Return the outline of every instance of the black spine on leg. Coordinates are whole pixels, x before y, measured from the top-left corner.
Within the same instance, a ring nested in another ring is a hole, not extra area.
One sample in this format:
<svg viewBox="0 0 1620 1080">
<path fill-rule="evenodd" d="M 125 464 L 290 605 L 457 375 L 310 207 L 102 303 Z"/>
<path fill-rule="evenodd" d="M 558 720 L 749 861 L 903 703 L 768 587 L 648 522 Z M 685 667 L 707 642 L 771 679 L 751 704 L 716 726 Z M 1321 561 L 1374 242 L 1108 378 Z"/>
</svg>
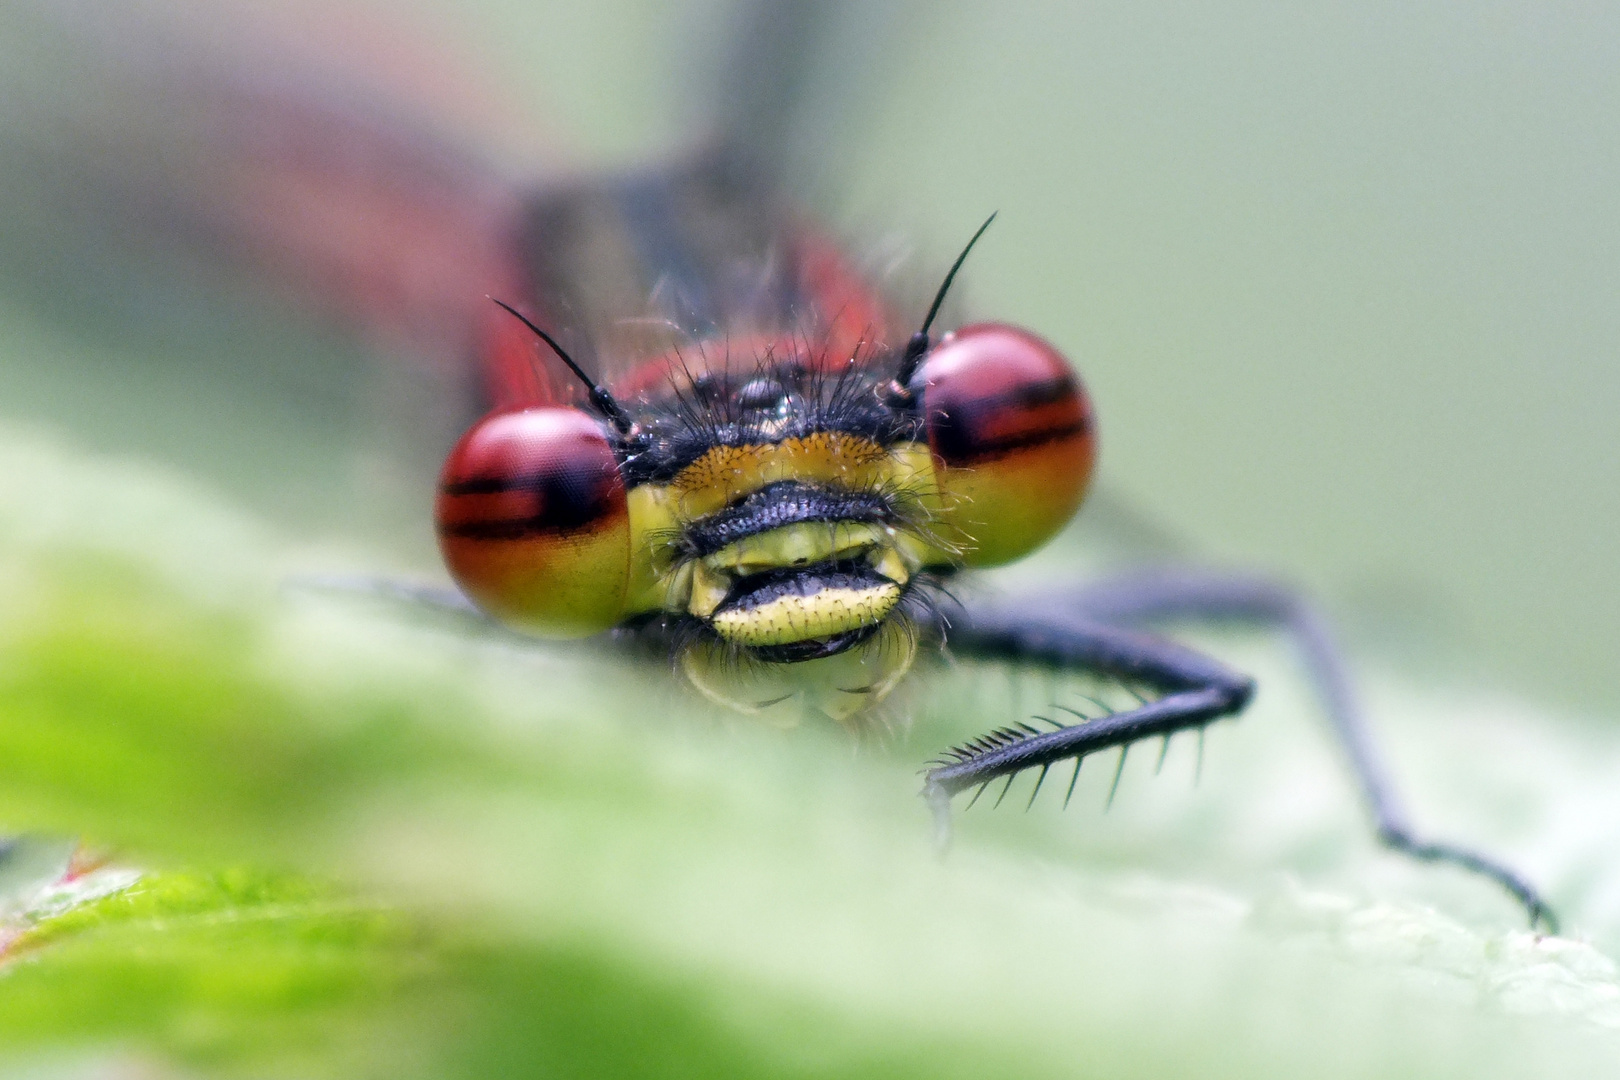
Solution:
<svg viewBox="0 0 1620 1080">
<path fill-rule="evenodd" d="M 1034 611 L 1023 605 L 977 607 L 951 613 L 951 645 L 962 653 L 1100 672 L 1152 686 L 1165 696 L 1133 709 L 1050 731 L 1006 729 L 954 750 L 925 776 L 931 802 L 992 780 L 1145 739 L 1199 727 L 1242 710 L 1254 692 L 1252 680 L 1191 649 L 1149 635 L 1069 615 Z"/>
</svg>

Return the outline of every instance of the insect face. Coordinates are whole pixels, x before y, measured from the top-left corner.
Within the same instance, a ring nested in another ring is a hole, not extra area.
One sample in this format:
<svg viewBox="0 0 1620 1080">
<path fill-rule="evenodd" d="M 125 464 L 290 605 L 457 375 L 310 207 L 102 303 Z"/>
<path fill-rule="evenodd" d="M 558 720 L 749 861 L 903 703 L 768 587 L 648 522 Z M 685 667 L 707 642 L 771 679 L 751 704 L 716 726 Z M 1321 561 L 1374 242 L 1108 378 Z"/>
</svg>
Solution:
<svg viewBox="0 0 1620 1080">
<path fill-rule="evenodd" d="M 789 354 L 730 371 L 723 365 L 690 381 L 689 389 L 649 398 L 638 412 L 639 435 L 624 461 L 639 555 L 629 602 L 633 612 L 656 613 L 681 629 L 680 665 L 699 689 L 715 700 L 752 713 L 787 702 L 777 713 L 797 713 L 803 705 L 843 721 L 883 698 L 910 666 L 917 642 L 911 613 L 930 580 L 955 568 L 956 552 L 934 529 L 941 509 L 930 454 L 918 437 L 919 419 L 883 403 L 877 391 L 889 369 L 886 353 L 865 364 L 857 357 L 834 371 L 812 365 L 807 356 Z"/>
<path fill-rule="evenodd" d="M 842 721 L 883 698 L 911 665 L 916 649 L 915 615 L 930 585 L 962 567 L 1000 564 L 1032 551 L 1063 526 L 1083 497 L 1094 454 L 1089 402 L 1061 356 L 1041 339 L 1010 326 L 980 323 L 948 336 L 922 357 L 905 400 L 885 393 L 896 361 L 886 348 L 830 368 L 785 341 L 767 345 L 760 360 L 666 363 L 663 383 L 634 372 L 642 388 L 619 403 L 632 422 L 624 432 L 580 409 L 545 407 L 492 413 L 467 433 L 446 464 L 440 487 L 438 525 L 446 562 L 467 593 L 489 613 L 517 628 L 546 636 L 577 636 L 619 625 L 658 625 L 676 636 L 679 664 L 701 692 L 732 707 L 757 712 L 791 698 Z"/>
</svg>

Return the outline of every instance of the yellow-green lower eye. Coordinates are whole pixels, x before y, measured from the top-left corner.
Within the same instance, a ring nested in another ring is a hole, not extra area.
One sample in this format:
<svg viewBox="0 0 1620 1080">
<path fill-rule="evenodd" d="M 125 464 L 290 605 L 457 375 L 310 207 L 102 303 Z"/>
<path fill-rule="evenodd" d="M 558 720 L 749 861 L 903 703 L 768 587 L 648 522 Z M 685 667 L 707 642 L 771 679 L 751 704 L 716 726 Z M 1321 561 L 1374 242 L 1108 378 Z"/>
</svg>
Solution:
<svg viewBox="0 0 1620 1080">
<path fill-rule="evenodd" d="M 480 608 L 515 628 L 550 637 L 580 637 L 609 628 L 620 620 L 629 576 L 631 538 L 625 489 L 609 439 L 600 422 L 576 409 L 547 407 L 493 413 L 476 424 L 453 449 L 442 471 L 436 507 L 436 522 L 442 554 L 455 580 Z"/>
<path fill-rule="evenodd" d="M 964 561 L 971 566 L 992 566 L 1015 560 L 1040 546 L 1068 522 L 1084 497 L 1095 460 L 1096 444 L 1089 397 L 1061 354 L 1043 340 L 1023 330 L 1003 324 L 975 324 L 947 336 L 929 354 L 912 383 L 921 389 L 928 438 L 944 505 L 944 523 L 964 550 Z"/>
</svg>

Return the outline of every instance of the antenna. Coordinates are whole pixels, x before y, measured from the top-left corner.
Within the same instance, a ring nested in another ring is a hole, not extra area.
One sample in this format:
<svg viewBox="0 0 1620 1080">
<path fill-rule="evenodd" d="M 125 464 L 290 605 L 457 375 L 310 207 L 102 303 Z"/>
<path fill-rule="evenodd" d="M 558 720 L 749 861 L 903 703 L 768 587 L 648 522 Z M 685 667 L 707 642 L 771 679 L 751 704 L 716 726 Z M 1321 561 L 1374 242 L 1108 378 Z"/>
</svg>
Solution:
<svg viewBox="0 0 1620 1080">
<path fill-rule="evenodd" d="M 917 367 L 930 345 L 930 328 L 958 272 L 973 248 L 995 219 L 998 212 L 993 212 L 976 231 L 950 268 L 934 298 L 920 329 L 911 336 L 903 353 L 891 392 L 897 402 L 909 402 L 912 397 L 909 386 Z"/>
<path fill-rule="evenodd" d="M 496 298 L 488 297 L 497 305 L 516 318 L 550 347 L 580 381 L 586 386 L 591 401 L 613 424 L 622 435 L 629 435 L 634 423 L 629 415 L 610 393 L 594 382 L 550 335 L 510 305 Z"/>
</svg>

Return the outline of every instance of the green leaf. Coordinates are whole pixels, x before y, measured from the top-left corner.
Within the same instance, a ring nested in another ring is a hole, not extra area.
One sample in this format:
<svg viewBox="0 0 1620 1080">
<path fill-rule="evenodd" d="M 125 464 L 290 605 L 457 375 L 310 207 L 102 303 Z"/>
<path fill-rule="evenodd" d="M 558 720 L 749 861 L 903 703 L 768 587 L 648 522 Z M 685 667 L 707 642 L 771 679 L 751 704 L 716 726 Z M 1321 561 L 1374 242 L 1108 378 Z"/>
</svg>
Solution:
<svg viewBox="0 0 1620 1080">
<path fill-rule="evenodd" d="M 1211 647 L 1260 675 L 1267 692 L 1242 722 L 1212 728 L 1198 785 L 1193 740 L 1175 742 L 1156 782 L 1152 752 L 1131 756 L 1114 809 L 1100 813 L 1112 770 L 1088 765 L 1067 814 L 1051 782 L 1035 806 L 964 812 L 952 855 L 936 859 L 917 789 L 917 765 L 943 745 L 1080 688 L 985 664 L 936 671 L 912 693 L 913 725 L 857 749 L 835 730 L 760 731 L 716 717 L 660 666 L 478 635 L 412 611 L 281 588 L 297 568 L 326 564 L 167 475 L 0 432 L 0 817 L 13 828 L 81 839 L 145 875 L 127 890 L 55 912 L 20 913 L 0 971 L 0 1057 L 19 1069 L 137 1064 L 161 1074 L 332 1076 L 1259 1076 L 1597 1075 L 1620 1047 L 1620 978 L 1604 952 L 1579 940 L 1534 938 L 1506 898 L 1461 873 L 1412 866 L 1378 853 L 1284 653 L 1267 641 L 1209 638 Z M 1605 826 L 1615 754 L 1601 733 L 1499 697 L 1371 673 L 1371 698 L 1422 820 L 1503 851 L 1549 885 L 1575 932 L 1612 947 L 1617 932 Z"/>
</svg>

